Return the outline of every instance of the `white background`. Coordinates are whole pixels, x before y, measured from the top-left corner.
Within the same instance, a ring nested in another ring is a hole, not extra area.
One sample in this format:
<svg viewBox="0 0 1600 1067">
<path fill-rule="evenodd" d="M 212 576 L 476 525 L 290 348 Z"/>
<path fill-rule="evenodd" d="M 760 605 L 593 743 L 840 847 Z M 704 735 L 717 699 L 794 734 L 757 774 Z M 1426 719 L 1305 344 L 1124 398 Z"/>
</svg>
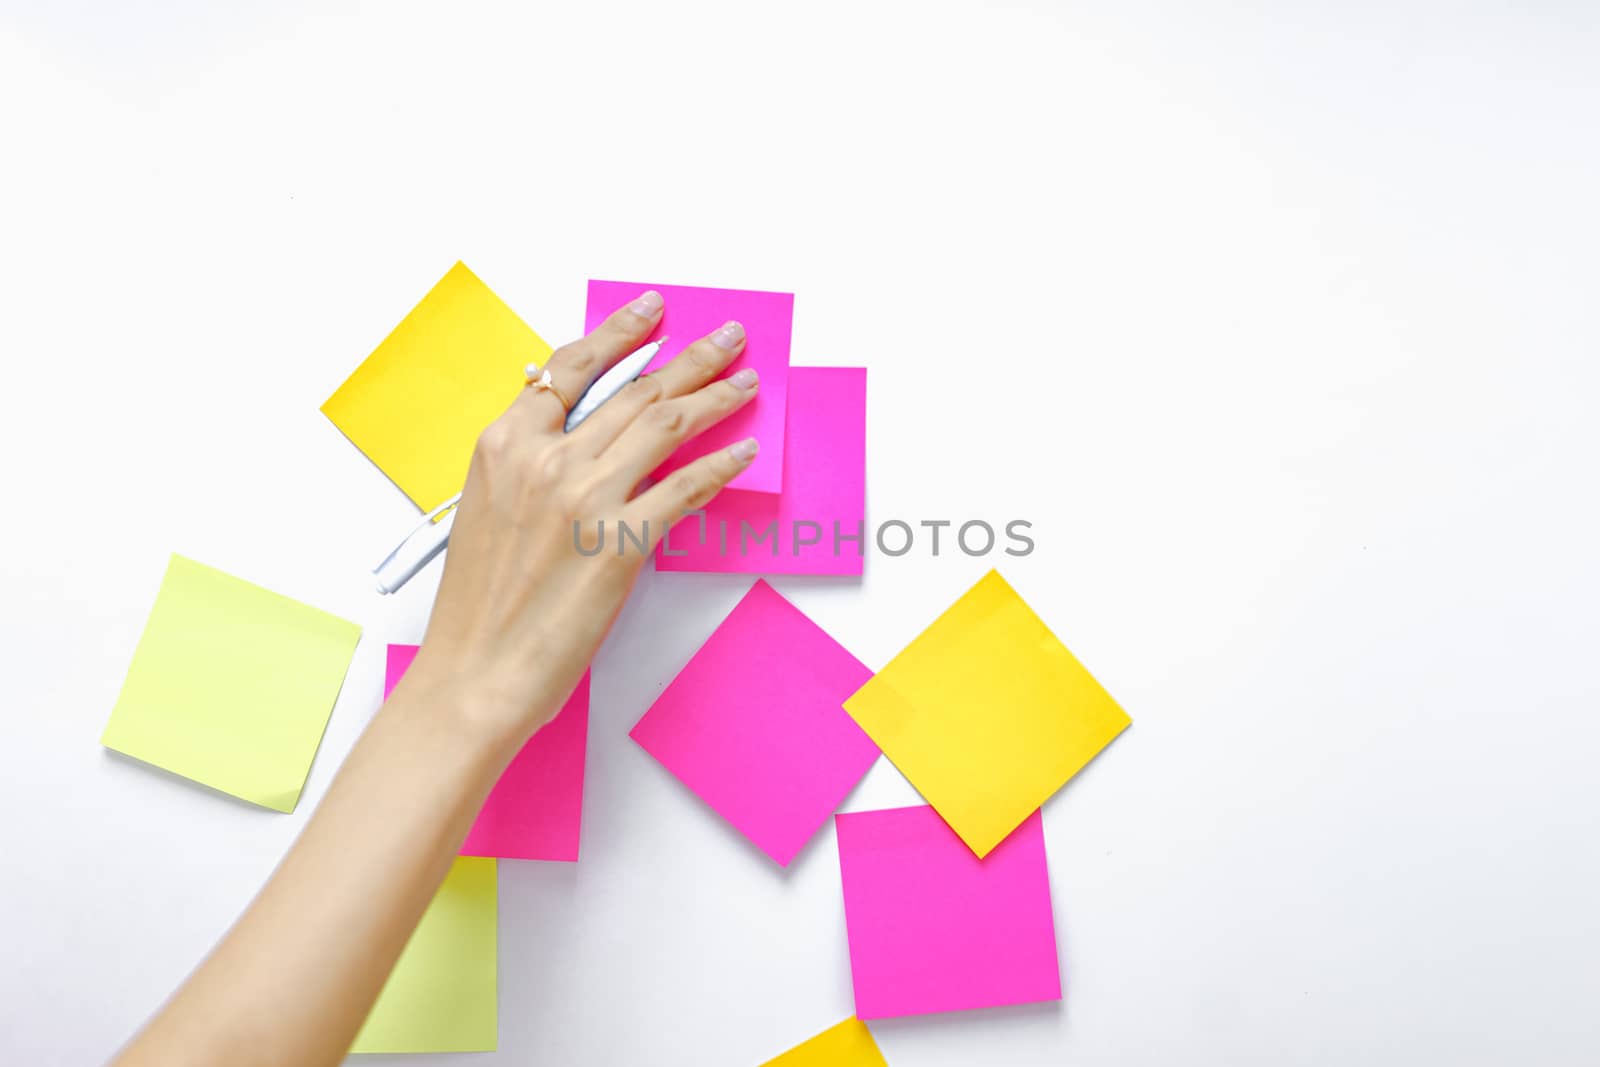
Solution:
<svg viewBox="0 0 1600 1067">
<path fill-rule="evenodd" d="M 0 939 L 0 1057 L 14 1063 L 95 1063 L 111 1053 L 226 928 L 298 832 L 378 701 L 384 642 L 419 638 L 436 576 L 384 601 L 365 572 L 415 512 L 317 412 L 321 401 L 458 257 L 554 343 L 575 335 L 590 275 L 796 291 L 795 361 L 869 366 L 871 518 L 1033 520 L 1039 551 L 1001 569 L 1132 714 L 1134 726 L 1044 811 L 1067 999 L 1059 1004 L 874 1024 L 890 1065 L 1592 1063 L 1600 1056 L 1596 682 L 1600 303 L 1600 22 L 1591 4 L 715 3 L 477 5 L 116 3 L 6 4 L 0 48 L 0 447 L 4 470 Z M 849 1014 L 852 1005 L 832 827 L 779 872 L 624 736 L 749 580 L 648 574 L 596 664 L 581 864 L 501 864 L 500 1053 L 414 1062 L 598 1065 L 753 1065 Z M 296 814 L 262 811 L 105 752 L 96 742 L 173 549 L 359 621 L 365 635 Z M 871 666 L 880 666 L 989 565 L 922 547 L 851 582 L 775 583 Z M 883 761 L 845 805 L 856 810 L 916 800 Z"/>
</svg>

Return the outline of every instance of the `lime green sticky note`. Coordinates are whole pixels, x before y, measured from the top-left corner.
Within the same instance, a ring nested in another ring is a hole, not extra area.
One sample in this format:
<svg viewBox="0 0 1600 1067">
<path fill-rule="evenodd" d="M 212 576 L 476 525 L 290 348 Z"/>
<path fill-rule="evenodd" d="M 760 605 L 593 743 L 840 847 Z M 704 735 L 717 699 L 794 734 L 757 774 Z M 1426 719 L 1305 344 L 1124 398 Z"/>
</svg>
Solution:
<svg viewBox="0 0 1600 1067">
<path fill-rule="evenodd" d="M 496 1050 L 497 1043 L 497 860 L 484 857 L 458 857 L 406 946 L 350 1051 L 354 1053 L 460 1052 Z"/>
<path fill-rule="evenodd" d="M 361 633 L 358 625 L 176 554 L 172 557 L 119 697 L 100 741 L 103 745 L 243 799 L 284 813 L 294 810 Z"/>
</svg>

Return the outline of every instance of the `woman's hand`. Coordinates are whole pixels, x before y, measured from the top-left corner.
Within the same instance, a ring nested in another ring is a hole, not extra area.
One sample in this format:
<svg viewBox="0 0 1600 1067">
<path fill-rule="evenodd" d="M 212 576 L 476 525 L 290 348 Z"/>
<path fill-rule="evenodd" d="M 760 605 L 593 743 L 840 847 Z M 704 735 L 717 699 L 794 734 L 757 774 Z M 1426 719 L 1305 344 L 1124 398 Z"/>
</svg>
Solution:
<svg viewBox="0 0 1600 1067">
<path fill-rule="evenodd" d="M 556 350 L 546 365 L 557 391 L 528 389 L 480 436 L 452 532 L 445 570 L 423 647 L 407 677 L 469 694 L 466 712 L 498 742 L 518 745 L 557 713 L 587 667 L 630 590 L 645 557 L 676 519 L 705 503 L 752 461 L 758 448 L 753 438 L 705 456 L 637 494 L 641 481 L 685 441 L 748 403 L 757 394 L 757 373 L 747 368 L 723 381 L 716 378 L 745 346 L 743 328 L 733 321 L 691 345 L 661 370 L 636 380 L 569 434 L 564 432 L 564 396 L 574 404 L 597 376 L 643 343 L 662 315 L 662 297 L 651 290 L 613 314 L 589 336 Z M 576 534 L 591 553 L 603 528 L 603 550 L 589 555 L 579 552 Z M 619 536 L 619 522 L 647 547 Z"/>
<path fill-rule="evenodd" d="M 494 785 L 521 744 L 560 709 L 603 639 L 648 553 L 674 519 L 706 502 L 756 456 L 753 439 L 708 455 L 640 494 L 636 487 L 686 439 L 751 401 L 757 388 L 754 371 L 715 380 L 744 347 L 743 329 L 733 322 L 691 346 L 659 372 L 634 383 L 567 435 L 563 402 L 552 392 L 527 389 L 481 437 L 470 467 L 428 633 L 417 659 L 353 748 L 299 839 L 238 923 L 118 1059 L 119 1066 L 243 1063 L 337 1064 L 342 1059 Z M 586 338 L 556 351 L 547 365 L 559 394 L 575 402 L 598 374 L 638 346 L 661 318 L 661 297 L 648 291 Z M 589 548 L 603 520 L 606 550 L 586 556 L 573 544 L 576 521 Z M 644 543 L 616 551 L 618 522 L 626 523 Z"/>
</svg>

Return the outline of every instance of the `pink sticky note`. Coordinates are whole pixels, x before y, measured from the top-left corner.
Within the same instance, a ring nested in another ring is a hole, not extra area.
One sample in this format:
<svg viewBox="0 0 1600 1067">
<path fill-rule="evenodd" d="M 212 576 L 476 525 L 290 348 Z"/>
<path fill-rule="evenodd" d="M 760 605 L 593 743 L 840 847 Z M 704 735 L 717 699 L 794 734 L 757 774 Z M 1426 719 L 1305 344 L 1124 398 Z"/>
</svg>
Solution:
<svg viewBox="0 0 1600 1067">
<path fill-rule="evenodd" d="M 690 344 L 733 319 L 745 326 L 746 348 L 723 374 L 752 366 L 760 376 L 759 395 L 743 409 L 689 441 L 662 464 L 655 473 L 658 478 L 707 453 L 753 436 L 761 447 L 753 463 L 729 484 L 736 488 L 777 494 L 783 487 L 786 412 L 794 294 L 787 293 L 591 280 L 588 285 L 585 333 L 594 329 L 610 314 L 650 288 L 664 295 L 664 314 L 651 338 L 669 334 L 670 339 L 646 370 L 658 369 Z"/>
<path fill-rule="evenodd" d="M 795 367 L 790 370 L 782 494 L 724 490 L 706 506 L 704 521 L 691 516 L 675 526 L 656 554 L 658 571 L 861 575 L 864 566 L 866 369 L 837 367 Z"/>
<path fill-rule="evenodd" d="M 579 849 L 584 768 L 590 697 L 590 675 L 586 672 L 562 710 L 530 739 L 513 759 L 490 793 L 460 849 L 460 855 L 577 862 Z M 392 691 L 418 652 L 418 646 L 389 644 L 386 668 L 385 700 Z"/>
<path fill-rule="evenodd" d="M 857 1017 L 869 1019 L 1061 999 L 1061 990 L 1041 817 L 1037 810 L 981 861 L 931 806 L 914 807 L 835 815 Z"/>
<path fill-rule="evenodd" d="M 788 864 L 880 754 L 878 748 L 842 709 L 842 701 L 872 673 L 767 583 L 758 581 L 633 728 L 629 736 L 782 867 Z"/>
</svg>

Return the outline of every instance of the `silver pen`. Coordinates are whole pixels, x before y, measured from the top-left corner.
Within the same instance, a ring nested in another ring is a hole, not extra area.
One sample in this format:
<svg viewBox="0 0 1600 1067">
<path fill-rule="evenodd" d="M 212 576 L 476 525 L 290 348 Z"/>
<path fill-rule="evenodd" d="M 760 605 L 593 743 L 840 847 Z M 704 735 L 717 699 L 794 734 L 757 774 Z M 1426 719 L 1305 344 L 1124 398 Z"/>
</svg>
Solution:
<svg viewBox="0 0 1600 1067">
<path fill-rule="evenodd" d="M 401 588 L 447 546 L 461 494 L 457 493 L 428 513 L 421 522 L 373 571 L 379 594 L 393 594 Z M 566 417 L 564 431 L 571 432 L 630 382 L 639 376 L 669 338 L 664 336 L 628 355 L 603 374 L 583 393 Z"/>
</svg>

